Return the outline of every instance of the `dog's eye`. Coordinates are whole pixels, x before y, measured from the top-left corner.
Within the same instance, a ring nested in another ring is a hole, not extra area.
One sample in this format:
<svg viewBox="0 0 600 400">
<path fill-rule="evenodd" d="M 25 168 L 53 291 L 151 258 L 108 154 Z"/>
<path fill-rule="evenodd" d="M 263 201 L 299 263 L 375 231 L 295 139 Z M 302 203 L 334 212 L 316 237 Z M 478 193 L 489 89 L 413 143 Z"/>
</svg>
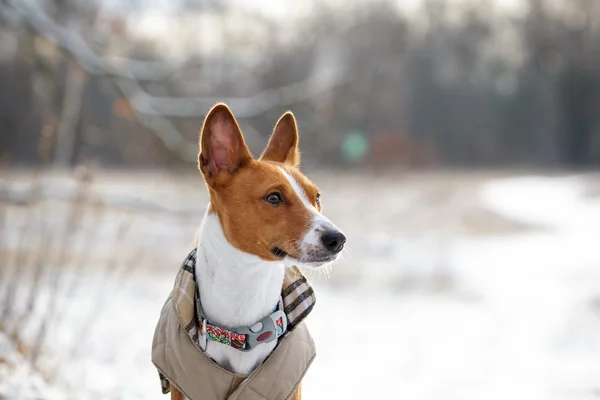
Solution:
<svg viewBox="0 0 600 400">
<path fill-rule="evenodd" d="M 273 192 L 266 196 L 265 200 L 272 205 L 280 205 L 282 202 L 283 204 L 283 199 L 280 193 L 276 192 Z"/>
<path fill-rule="evenodd" d="M 320 201 L 321 194 L 319 193 L 317 193 L 316 196 L 316 205 L 320 207 L 321 206 Z"/>
</svg>

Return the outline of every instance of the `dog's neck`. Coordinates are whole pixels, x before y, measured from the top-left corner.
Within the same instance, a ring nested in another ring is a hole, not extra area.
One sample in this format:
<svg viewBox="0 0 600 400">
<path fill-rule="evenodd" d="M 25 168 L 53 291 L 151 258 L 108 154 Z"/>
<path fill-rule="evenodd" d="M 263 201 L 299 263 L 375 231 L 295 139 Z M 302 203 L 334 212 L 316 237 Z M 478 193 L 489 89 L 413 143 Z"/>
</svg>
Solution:
<svg viewBox="0 0 600 400">
<path fill-rule="evenodd" d="M 225 236 L 219 218 L 215 212 L 207 212 L 202 224 L 198 241 L 198 248 L 196 268 L 196 278 L 199 285 L 200 297 L 203 312 L 210 321 L 227 328 L 234 328 L 242 326 L 250 326 L 270 314 L 279 300 L 285 272 L 285 267 L 283 262 L 266 261 L 256 256 L 242 251 L 231 245 Z"/>
</svg>

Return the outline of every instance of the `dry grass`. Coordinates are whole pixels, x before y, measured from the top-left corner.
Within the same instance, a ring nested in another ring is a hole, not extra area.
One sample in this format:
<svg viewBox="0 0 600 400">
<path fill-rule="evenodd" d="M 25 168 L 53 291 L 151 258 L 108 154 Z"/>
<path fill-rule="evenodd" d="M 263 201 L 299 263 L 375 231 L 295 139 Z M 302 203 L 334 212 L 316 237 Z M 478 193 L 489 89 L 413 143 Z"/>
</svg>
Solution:
<svg viewBox="0 0 600 400">
<path fill-rule="evenodd" d="M 97 181 L 98 175 L 86 169 L 79 169 L 70 173 L 56 173 L 52 171 L 15 172 L 1 171 L 0 192 L 0 332 L 10 339 L 29 367 L 50 384 L 64 385 L 63 368 L 83 356 L 98 322 L 111 306 L 112 297 L 123 291 L 134 274 L 154 273 L 166 265 L 175 265 L 170 261 L 174 252 L 179 257 L 188 248 L 192 235 L 189 212 L 178 213 L 156 201 L 153 196 L 132 194 L 128 182 L 112 184 Z M 180 247 L 165 244 L 162 232 L 166 222 L 169 233 L 181 231 L 182 240 L 175 234 L 173 241 L 182 243 Z M 57 346 L 53 341 L 66 334 L 77 339 Z M 118 191 L 120 185 L 127 190 Z"/>
<path fill-rule="evenodd" d="M 103 285 L 115 279 L 125 280 L 138 263 L 131 263 L 132 254 L 123 250 L 131 223 L 131 214 L 121 210 L 111 210 L 88 198 L 93 180 L 91 174 L 79 174 L 75 177 L 76 183 L 75 193 L 71 201 L 64 203 L 48 201 L 40 195 L 43 182 L 40 172 L 35 172 L 31 179 L 26 202 L 19 204 L 0 204 L 0 238 L 5 239 L 0 242 L 0 330 L 8 336 L 33 369 L 50 380 L 55 378 L 62 362 L 66 362 L 81 350 L 81 342 L 74 342 L 67 355 L 47 354 L 48 338 L 65 323 L 65 313 L 70 305 L 69 300 L 92 269 L 97 275 L 97 294 L 88 313 L 80 322 L 80 335 L 84 336 L 93 328 L 95 316 L 105 300 L 102 295 Z M 111 253 L 105 254 L 106 243 L 97 239 L 109 214 L 116 215 L 117 233 L 112 239 Z M 139 252 L 132 255 L 139 258 Z M 46 362 L 39 362 L 44 357 Z M 123 268 L 128 265 L 132 268 Z"/>
</svg>

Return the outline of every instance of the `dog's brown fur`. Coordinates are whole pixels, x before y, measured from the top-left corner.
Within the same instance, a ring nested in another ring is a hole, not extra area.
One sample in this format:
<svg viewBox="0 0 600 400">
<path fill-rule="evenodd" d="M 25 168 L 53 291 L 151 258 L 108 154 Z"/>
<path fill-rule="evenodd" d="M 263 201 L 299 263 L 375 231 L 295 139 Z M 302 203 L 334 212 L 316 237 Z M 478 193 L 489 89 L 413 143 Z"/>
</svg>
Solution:
<svg viewBox="0 0 600 400">
<path fill-rule="evenodd" d="M 185 398 L 183 394 L 176 388 L 172 385 L 170 385 L 171 395 L 171 400 L 185 400 Z"/>
<path fill-rule="evenodd" d="M 279 168 L 283 169 L 293 177 L 303 189 L 312 205 L 320 211 L 317 187 L 296 169 L 299 162 L 298 135 L 296 122 L 292 114 L 288 112 L 282 116 L 277 124 L 267 147 L 259 160 L 254 160 L 247 147 L 235 118 L 227 106 L 220 103 L 209 112 L 204 123 L 200 138 L 199 167 L 205 178 L 210 197 L 211 211 L 218 215 L 225 235 L 229 242 L 239 249 L 268 261 L 278 261 L 278 256 L 273 254 L 272 249 L 278 247 L 294 257 L 299 254 L 298 241 L 311 223 L 312 216 L 288 182 L 283 178 Z M 272 192 L 280 193 L 285 200 L 285 205 L 275 208 L 263 200 Z M 219 131 L 220 135 L 212 134 Z"/>
</svg>

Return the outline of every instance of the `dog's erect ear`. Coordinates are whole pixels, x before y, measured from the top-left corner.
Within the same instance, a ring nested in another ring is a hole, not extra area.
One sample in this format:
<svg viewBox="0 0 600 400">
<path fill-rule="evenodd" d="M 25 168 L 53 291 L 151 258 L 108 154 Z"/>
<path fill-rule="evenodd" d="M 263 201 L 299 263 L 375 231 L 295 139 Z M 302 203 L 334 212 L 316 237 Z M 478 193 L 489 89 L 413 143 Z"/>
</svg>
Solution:
<svg viewBox="0 0 600 400">
<path fill-rule="evenodd" d="M 214 106 L 209 112 L 206 117 L 200 134 L 199 147 L 198 166 L 209 185 L 213 186 L 233 175 L 237 170 L 250 162 L 252 157 L 245 143 L 239 127 L 230 109 L 224 104 L 221 103 Z"/>
<path fill-rule="evenodd" d="M 296 121 L 294 116 L 289 110 L 280 118 L 276 125 L 266 148 L 261 156 L 260 160 L 272 161 L 284 163 L 297 167 L 300 162 L 300 153 L 298 147 L 298 131 Z"/>
</svg>

